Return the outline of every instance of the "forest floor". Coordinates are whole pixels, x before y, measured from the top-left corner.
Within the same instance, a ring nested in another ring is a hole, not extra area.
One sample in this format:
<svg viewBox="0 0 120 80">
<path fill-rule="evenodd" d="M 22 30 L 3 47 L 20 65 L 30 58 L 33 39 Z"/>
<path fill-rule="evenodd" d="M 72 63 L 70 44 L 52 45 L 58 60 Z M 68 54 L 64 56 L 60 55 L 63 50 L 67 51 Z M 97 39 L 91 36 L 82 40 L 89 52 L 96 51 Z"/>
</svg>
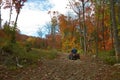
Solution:
<svg viewBox="0 0 120 80">
<path fill-rule="evenodd" d="M 68 58 L 68 54 L 64 53 L 65 54 L 59 54 L 58 57 L 52 60 L 48 60 L 44 59 L 42 61 L 38 62 L 37 66 L 31 66 L 26 68 L 20 69 L 13 71 L 7 70 L 1 67 L 0 68 L 0 80 L 120 80 L 120 66 L 112 66 L 104 64 L 102 61 L 97 60 L 93 59 L 90 57 L 85 56 L 81 56 L 81 59 L 75 60 L 69 60 Z"/>
</svg>

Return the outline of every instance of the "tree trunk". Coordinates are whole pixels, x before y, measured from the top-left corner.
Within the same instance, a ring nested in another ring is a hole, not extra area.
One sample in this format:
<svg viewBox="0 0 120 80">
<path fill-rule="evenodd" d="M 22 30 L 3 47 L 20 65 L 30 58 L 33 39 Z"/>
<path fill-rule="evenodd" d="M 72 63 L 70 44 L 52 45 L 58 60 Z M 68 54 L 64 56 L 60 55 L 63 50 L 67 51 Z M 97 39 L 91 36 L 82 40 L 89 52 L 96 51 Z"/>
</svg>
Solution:
<svg viewBox="0 0 120 80">
<path fill-rule="evenodd" d="M 111 24 L 110 29 L 110 33 L 112 45 L 112 49 L 114 49 L 113 36 L 113 31 L 112 24 L 113 26 L 112 22 L 111 11 L 110 13 L 110 24 L 111 22 L 110 26 Z"/>
<path fill-rule="evenodd" d="M 85 4 L 86 3 L 82 2 L 83 12 L 83 34 L 84 38 L 83 36 L 84 40 L 84 54 L 87 54 L 87 49 L 86 40 L 87 42 L 86 38 L 86 34 L 87 30 L 86 32 L 85 20 Z"/>
<path fill-rule="evenodd" d="M 16 32 L 17 22 L 19 14 L 18 12 L 17 14 L 14 25 L 12 35 L 11 41 L 12 43 L 16 43 Z"/>
<path fill-rule="evenodd" d="M 101 22 L 100 18 L 101 14 L 99 11 L 101 8 L 101 0 L 100 2 L 96 2 L 99 0 L 95 0 L 96 6 L 95 5 L 96 9 L 96 18 L 95 31 L 95 45 L 96 57 L 98 57 L 99 49 L 99 36 L 98 38 L 99 32 L 99 27 L 101 26 Z"/>
<path fill-rule="evenodd" d="M 96 27 L 95 30 L 95 47 L 96 53 L 96 57 L 98 57 L 98 51 L 99 53 L 98 46 L 99 46 L 98 43 L 98 30 L 100 18 L 100 15 L 98 11 L 97 12 L 98 16 L 97 17 L 97 22 L 95 26 Z"/>
<path fill-rule="evenodd" d="M 10 8 L 9 20 L 8 25 L 10 25 L 11 18 L 12 12 L 12 6 L 14 5 L 11 5 Z"/>
<path fill-rule="evenodd" d="M 120 57 L 120 49 L 119 42 L 118 33 L 117 24 L 115 16 L 115 5 L 114 7 L 115 3 L 113 0 L 110 0 L 110 5 L 111 13 L 112 21 L 113 35 L 114 41 L 114 45 L 116 56 L 116 61 L 118 61 Z"/>
<path fill-rule="evenodd" d="M 80 46 L 82 49 L 83 50 L 84 50 L 83 43 L 83 36 L 80 35 L 83 35 L 83 29 L 81 24 L 80 11 L 80 9 L 78 15 L 79 19 L 79 27 L 80 39 Z"/>
<path fill-rule="evenodd" d="M 51 24 L 51 29 L 52 41 L 52 48 L 55 49 L 56 45 L 55 46 L 56 42 L 55 36 L 56 34 L 56 30 L 57 20 L 56 16 L 53 16 L 51 20 L 52 26 Z"/>
<path fill-rule="evenodd" d="M 106 49 L 105 42 L 105 38 L 104 31 L 105 33 L 104 26 L 105 28 L 104 22 L 104 18 L 105 14 L 104 9 L 105 11 L 104 6 L 104 1 L 102 1 L 103 6 L 102 7 L 101 9 L 103 10 L 102 17 L 102 46 L 104 50 Z"/>
</svg>

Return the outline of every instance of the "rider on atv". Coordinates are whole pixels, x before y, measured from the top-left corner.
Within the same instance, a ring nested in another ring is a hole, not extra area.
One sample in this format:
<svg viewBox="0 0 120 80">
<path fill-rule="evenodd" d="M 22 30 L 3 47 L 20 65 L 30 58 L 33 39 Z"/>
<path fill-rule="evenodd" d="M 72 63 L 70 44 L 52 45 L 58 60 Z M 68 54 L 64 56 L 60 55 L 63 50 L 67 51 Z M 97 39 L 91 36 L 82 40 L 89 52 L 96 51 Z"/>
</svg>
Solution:
<svg viewBox="0 0 120 80">
<path fill-rule="evenodd" d="M 74 47 L 71 51 L 70 56 L 69 54 L 69 59 L 74 60 L 80 59 L 79 53 L 78 55 L 77 53 L 77 49 L 75 48 Z"/>
</svg>

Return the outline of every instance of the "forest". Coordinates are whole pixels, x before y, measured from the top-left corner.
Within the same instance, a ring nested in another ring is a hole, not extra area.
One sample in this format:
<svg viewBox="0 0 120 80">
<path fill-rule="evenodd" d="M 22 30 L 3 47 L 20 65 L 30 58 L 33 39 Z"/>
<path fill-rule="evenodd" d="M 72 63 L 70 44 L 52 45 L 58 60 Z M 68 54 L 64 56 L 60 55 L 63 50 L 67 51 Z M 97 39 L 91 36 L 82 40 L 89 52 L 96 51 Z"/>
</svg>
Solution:
<svg viewBox="0 0 120 80">
<path fill-rule="evenodd" d="M 56 11 L 48 11 L 48 15 L 52 15 L 50 23 L 44 26 L 47 32 L 49 33 L 45 35 L 45 38 L 41 37 L 44 32 L 43 32 L 39 29 L 37 32 L 39 36 L 38 37 L 25 35 L 20 33 L 20 29 L 18 27 L 17 22 L 19 19 L 19 15 L 23 6 L 26 6 L 23 4 L 27 3 L 27 0 L 0 0 L 0 72 L 0 80 L 7 80 L 11 78 L 10 80 L 18 80 L 18 79 L 10 76 L 5 77 L 6 74 L 5 71 L 8 71 L 8 73 L 11 73 L 11 71 L 16 72 L 11 75 L 13 75 L 17 74 L 21 71 L 29 68 L 36 68 L 36 66 L 40 65 L 45 64 L 49 66 L 47 63 L 55 65 L 59 64 L 49 62 L 57 58 L 58 60 L 60 55 L 64 55 L 67 56 L 70 52 L 72 48 L 76 48 L 78 50 L 78 54 L 80 54 L 81 60 L 84 59 L 90 63 L 102 61 L 104 63 L 98 63 L 110 70 L 119 71 L 117 72 L 112 74 L 112 76 L 107 71 L 106 75 L 111 76 L 111 77 L 107 77 L 103 79 L 101 78 L 103 75 L 99 75 L 98 79 L 97 79 L 95 74 L 93 79 L 93 76 L 86 79 L 82 78 L 77 79 L 73 78 L 74 79 L 67 79 L 65 76 L 65 80 L 119 80 L 120 79 L 119 74 L 120 76 L 120 66 L 119 64 L 119 68 L 114 69 L 109 67 L 108 66 L 113 66 L 120 63 L 120 0 L 68 0 L 68 4 L 66 8 L 67 9 L 71 9 L 72 11 L 72 15 L 69 11 L 67 14 L 61 14 L 60 12 Z M 2 25 L 2 20 L 1 8 L 7 9 L 9 8 L 10 9 L 9 20 L 4 23 L 4 25 Z M 47 74 L 46 78 L 40 78 L 37 75 L 37 79 L 27 79 L 27 75 L 26 78 L 20 79 L 20 77 L 19 80 L 64 80 L 63 78 L 55 79 L 57 78 L 50 79 Z M 11 17 L 13 9 L 15 9 L 17 14 L 15 20 L 11 22 Z M 70 60 L 62 59 L 65 61 L 71 63 L 70 65 L 72 68 L 72 62 L 68 61 Z M 73 63 L 78 65 L 79 61 L 77 62 L 78 61 L 74 62 Z M 48 60 L 44 63 L 40 63 L 45 60 L 43 59 Z M 67 63 L 63 64 L 62 62 L 62 65 L 68 65 Z M 90 58 L 91 62 L 89 62 Z M 104 65 L 108 65 L 106 66 L 108 67 L 104 66 Z M 48 67 L 51 69 L 53 68 Z M 54 75 L 57 74 L 56 72 Z M 87 67 L 87 62 L 86 65 Z M 97 71 L 97 66 L 96 69 Z"/>
</svg>

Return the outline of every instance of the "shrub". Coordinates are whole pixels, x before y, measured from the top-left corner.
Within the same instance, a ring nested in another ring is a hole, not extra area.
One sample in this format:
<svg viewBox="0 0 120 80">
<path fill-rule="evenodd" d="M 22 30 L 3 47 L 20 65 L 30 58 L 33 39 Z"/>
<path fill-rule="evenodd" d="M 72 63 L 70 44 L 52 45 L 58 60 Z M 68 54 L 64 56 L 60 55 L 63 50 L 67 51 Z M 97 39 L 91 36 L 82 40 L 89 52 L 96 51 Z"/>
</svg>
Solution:
<svg viewBox="0 0 120 80">
<path fill-rule="evenodd" d="M 17 65 L 17 61 L 20 65 L 25 66 L 34 65 L 40 60 L 43 58 L 50 59 L 54 59 L 57 55 L 57 51 L 55 50 L 49 50 L 35 49 L 32 48 L 29 52 L 26 51 L 26 47 L 22 46 L 18 43 L 14 44 L 16 43 L 6 42 L 2 48 L 4 52 L 4 56 L 2 56 L 3 60 L 2 58 L 2 64 L 6 65 L 7 66 L 12 69 L 12 66 L 15 70 L 17 68 L 16 63 Z M 17 57 L 18 61 L 16 59 Z"/>
<path fill-rule="evenodd" d="M 114 50 L 109 50 L 111 51 L 105 51 L 101 52 L 98 54 L 99 58 L 101 58 L 102 59 L 104 63 L 111 65 L 114 65 L 116 63 L 115 52 Z"/>
<path fill-rule="evenodd" d="M 104 61 L 106 64 L 113 65 L 116 63 L 116 60 L 114 56 L 110 56 L 106 57 Z"/>
<path fill-rule="evenodd" d="M 16 57 L 21 58 L 23 57 L 26 52 L 25 51 L 24 47 L 23 47 L 16 43 L 16 44 L 10 42 L 6 42 L 2 47 L 2 49 L 4 53 L 3 55 L 4 59 L 5 62 L 3 62 L 4 64 L 9 65 L 16 65 Z M 21 53 L 22 53 L 22 54 L 21 55 Z"/>
<path fill-rule="evenodd" d="M 11 48 L 13 48 L 13 44 L 9 43 L 10 42 L 5 42 L 3 46 L 2 45 L 2 50 L 7 53 L 13 53 L 13 49 Z"/>
</svg>

